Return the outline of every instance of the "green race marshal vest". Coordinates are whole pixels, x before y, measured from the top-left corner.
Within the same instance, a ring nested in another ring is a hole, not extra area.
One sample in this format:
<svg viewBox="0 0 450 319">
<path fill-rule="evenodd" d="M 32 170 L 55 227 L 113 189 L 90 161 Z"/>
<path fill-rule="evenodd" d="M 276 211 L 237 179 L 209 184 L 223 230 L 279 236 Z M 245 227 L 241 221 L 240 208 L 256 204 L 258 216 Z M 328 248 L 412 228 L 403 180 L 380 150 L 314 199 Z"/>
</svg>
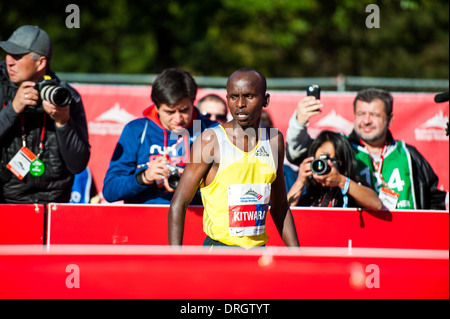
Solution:
<svg viewBox="0 0 450 319">
<path fill-rule="evenodd" d="M 357 161 L 357 173 L 379 194 L 382 187 L 385 187 L 399 194 L 397 205 L 397 209 L 416 209 L 414 189 L 414 184 L 411 162 L 411 157 L 404 141 L 395 141 L 393 145 L 388 145 L 383 157 L 380 177 L 377 171 L 372 158 L 367 149 L 363 146 L 351 143 L 355 152 L 355 156 Z M 375 162 L 376 166 L 381 163 Z"/>
</svg>

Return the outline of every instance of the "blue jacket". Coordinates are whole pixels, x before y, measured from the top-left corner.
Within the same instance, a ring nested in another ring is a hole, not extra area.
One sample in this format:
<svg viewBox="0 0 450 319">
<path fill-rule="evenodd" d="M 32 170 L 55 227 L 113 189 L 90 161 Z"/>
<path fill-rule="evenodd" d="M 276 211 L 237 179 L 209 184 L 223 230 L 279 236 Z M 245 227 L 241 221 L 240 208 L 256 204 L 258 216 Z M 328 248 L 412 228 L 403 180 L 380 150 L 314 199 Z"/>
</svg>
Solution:
<svg viewBox="0 0 450 319">
<path fill-rule="evenodd" d="M 144 111 L 144 117 L 132 121 L 125 126 L 117 144 L 104 180 L 103 195 L 108 202 L 113 202 L 122 200 L 126 203 L 143 204 L 170 204 L 173 194 L 169 192 L 163 187 L 159 187 L 154 183 L 150 185 L 141 185 L 137 181 L 135 176 L 147 168 L 145 164 L 155 157 L 168 155 L 170 164 L 183 168 L 189 160 L 189 155 L 191 146 L 196 137 L 207 128 L 218 125 L 218 123 L 204 118 L 195 107 L 192 121 L 186 129 L 189 133 L 181 137 L 163 128 L 159 120 L 156 110 L 156 106 L 152 105 Z"/>
<path fill-rule="evenodd" d="M 93 183 L 92 174 L 88 166 L 86 169 L 80 173 L 75 175 L 73 184 L 72 188 L 71 197 L 69 203 L 90 203 L 91 196 Z"/>
</svg>

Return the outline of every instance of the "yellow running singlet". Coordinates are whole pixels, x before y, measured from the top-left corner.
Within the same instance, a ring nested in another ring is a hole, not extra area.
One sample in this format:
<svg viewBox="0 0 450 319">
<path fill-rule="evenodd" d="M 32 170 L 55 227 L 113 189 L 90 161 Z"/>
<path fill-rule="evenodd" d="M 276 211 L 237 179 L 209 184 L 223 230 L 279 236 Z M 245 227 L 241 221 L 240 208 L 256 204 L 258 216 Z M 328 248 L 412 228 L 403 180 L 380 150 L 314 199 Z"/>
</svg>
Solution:
<svg viewBox="0 0 450 319">
<path fill-rule="evenodd" d="M 271 191 L 271 185 L 276 178 L 276 169 L 268 135 L 265 128 L 259 130 L 260 139 L 254 149 L 249 152 L 242 151 L 231 142 L 222 126 L 218 126 L 211 129 L 215 132 L 218 141 L 220 152 L 220 162 L 218 171 L 213 182 L 207 186 L 200 188 L 204 207 L 203 224 L 204 231 L 210 238 L 228 245 L 233 245 L 248 248 L 264 245 L 268 239 L 265 229 Z"/>
</svg>

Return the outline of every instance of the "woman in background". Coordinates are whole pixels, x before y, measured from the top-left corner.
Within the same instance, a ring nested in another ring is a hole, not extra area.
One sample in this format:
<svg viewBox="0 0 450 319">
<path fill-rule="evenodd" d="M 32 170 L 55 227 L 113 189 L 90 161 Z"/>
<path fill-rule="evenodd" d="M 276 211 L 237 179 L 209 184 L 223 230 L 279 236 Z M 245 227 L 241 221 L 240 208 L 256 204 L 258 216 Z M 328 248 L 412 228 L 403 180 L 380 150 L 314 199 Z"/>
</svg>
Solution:
<svg viewBox="0 0 450 319">
<path fill-rule="evenodd" d="M 307 157 L 300 165 L 297 179 L 291 188 L 288 194 L 288 200 L 291 206 L 343 207 L 362 207 L 371 210 L 379 211 L 383 209 L 383 206 L 375 191 L 366 186 L 362 185 L 362 181 L 356 174 L 356 168 L 357 166 L 353 151 L 347 139 L 339 133 L 328 131 L 322 131 L 309 148 Z M 316 161 L 320 158 L 323 161 Z"/>
</svg>

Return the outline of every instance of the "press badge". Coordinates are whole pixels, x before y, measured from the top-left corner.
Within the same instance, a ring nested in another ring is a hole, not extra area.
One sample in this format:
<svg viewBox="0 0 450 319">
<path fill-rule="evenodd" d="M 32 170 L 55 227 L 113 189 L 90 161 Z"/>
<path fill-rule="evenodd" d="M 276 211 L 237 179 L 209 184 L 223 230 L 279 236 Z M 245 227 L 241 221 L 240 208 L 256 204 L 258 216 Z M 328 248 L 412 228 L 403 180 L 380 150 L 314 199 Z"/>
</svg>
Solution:
<svg viewBox="0 0 450 319">
<path fill-rule="evenodd" d="M 21 180 L 29 173 L 31 163 L 36 160 L 37 156 L 26 147 L 24 145 L 15 156 L 11 160 L 7 165 L 7 168 L 17 177 Z"/>
<path fill-rule="evenodd" d="M 379 197 L 385 207 L 390 210 L 393 210 L 397 208 L 397 203 L 399 199 L 399 194 L 395 192 L 394 191 L 384 187 L 382 187 L 379 194 Z"/>
</svg>

